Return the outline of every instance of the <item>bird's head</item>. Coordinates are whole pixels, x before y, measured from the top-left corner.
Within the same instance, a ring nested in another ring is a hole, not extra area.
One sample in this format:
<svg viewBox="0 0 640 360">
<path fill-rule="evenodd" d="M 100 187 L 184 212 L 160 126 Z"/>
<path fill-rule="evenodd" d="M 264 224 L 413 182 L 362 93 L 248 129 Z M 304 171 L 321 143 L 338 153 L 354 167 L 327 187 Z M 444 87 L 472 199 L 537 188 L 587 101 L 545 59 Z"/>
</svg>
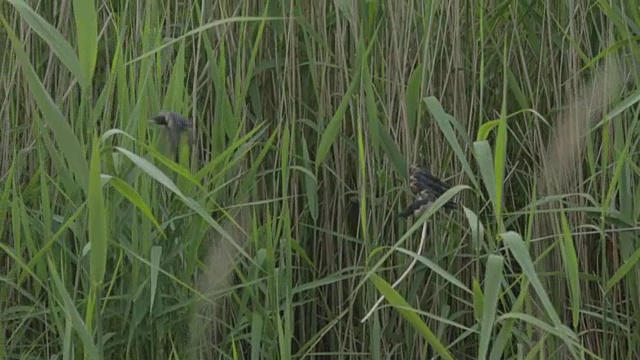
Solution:
<svg viewBox="0 0 640 360">
<path fill-rule="evenodd" d="M 153 117 L 150 121 L 151 122 L 157 125 L 166 126 L 170 125 L 169 123 L 171 118 L 167 113 L 163 112 L 162 112 L 157 115 Z"/>
<path fill-rule="evenodd" d="M 182 131 L 193 127 L 193 121 L 185 117 L 178 113 L 170 112 L 160 112 L 159 114 L 153 117 L 150 121 L 158 125 L 162 126 L 179 131 Z"/>
</svg>

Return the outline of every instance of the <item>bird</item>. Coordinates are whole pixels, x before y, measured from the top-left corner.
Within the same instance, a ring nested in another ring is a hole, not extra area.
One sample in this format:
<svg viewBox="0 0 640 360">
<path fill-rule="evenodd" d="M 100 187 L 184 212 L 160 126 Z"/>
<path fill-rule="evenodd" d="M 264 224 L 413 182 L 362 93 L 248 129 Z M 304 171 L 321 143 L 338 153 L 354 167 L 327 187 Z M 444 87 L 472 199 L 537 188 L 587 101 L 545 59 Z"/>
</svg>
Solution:
<svg viewBox="0 0 640 360">
<path fill-rule="evenodd" d="M 167 112 L 163 111 L 153 117 L 150 121 L 167 129 L 167 133 L 171 149 L 175 155 L 176 162 L 180 161 L 179 160 L 180 139 L 183 132 L 187 132 L 189 139 L 189 145 L 192 145 L 194 141 L 193 131 L 189 130 L 193 128 L 193 121 L 175 112 Z"/>
<path fill-rule="evenodd" d="M 429 170 L 416 164 L 411 164 L 409 171 L 409 186 L 411 191 L 414 195 L 415 199 L 411 205 L 405 210 L 400 213 L 399 217 L 405 218 L 412 215 L 417 216 L 421 214 L 438 198 L 451 188 L 437 177 L 432 174 Z M 445 210 L 453 210 L 458 205 L 451 200 L 444 205 Z"/>
</svg>

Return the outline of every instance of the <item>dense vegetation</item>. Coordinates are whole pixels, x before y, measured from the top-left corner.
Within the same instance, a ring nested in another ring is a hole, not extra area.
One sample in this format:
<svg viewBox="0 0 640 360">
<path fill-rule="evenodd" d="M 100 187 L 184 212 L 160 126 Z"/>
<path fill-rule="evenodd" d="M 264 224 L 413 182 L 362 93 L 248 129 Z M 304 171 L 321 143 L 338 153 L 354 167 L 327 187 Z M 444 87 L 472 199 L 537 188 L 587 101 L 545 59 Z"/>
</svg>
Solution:
<svg viewBox="0 0 640 360">
<path fill-rule="evenodd" d="M 0 325 L 0 358 L 13 359 L 429 359 L 632 359 L 640 357 L 640 277 L 638 132 L 640 4 L 636 1 L 341 1 L 179 1 L 7 0 L 2 3 L 0 114 Z M 405 220 L 396 217 L 411 201 L 406 179 L 412 162 L 425 166 L 453 186 L 422 216 Z M 183 143 L 177 164 L 167 146 L 165 130 L 147 121 L 164 109 L 194 119 L 195 145 Z M 438 210 L 450 198 L 464 205 L 451 213 Z"/>
</svg>

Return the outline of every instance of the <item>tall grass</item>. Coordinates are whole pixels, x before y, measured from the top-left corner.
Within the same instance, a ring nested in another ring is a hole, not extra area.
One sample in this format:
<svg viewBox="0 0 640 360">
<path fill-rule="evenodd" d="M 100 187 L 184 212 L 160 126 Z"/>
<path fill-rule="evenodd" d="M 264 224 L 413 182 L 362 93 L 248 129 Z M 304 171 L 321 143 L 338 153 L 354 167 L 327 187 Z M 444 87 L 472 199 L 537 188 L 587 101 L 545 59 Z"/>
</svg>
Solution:
<svg viewBox="0 0 640 360">
<path fill-rule="evenodd" d="M 637 2 L 594 1 L 552 2 L 319 1 L 203 2 L 73 0 L 69 2 L 9 0 L 2 4 L 1 22 L 0 173 L 1 358 L 172 359 L 428 359 L 633 359 L 640 356 L 640 267 L 638 165 L 638 35 L 640 19 Z M 423 164 L 454 186 L 423 216 L 405 222 L 395 215 L 411 201 L 406 179 L 409 163 Z M 196 146 L 182 146 L 178 164 L 166 145 L 166 135 L 147 121 L 161 110 L 181 112 L 195 121 Z M 464 206 L 451 215 L 437 210 L 451 197 Z"/>
</svg>

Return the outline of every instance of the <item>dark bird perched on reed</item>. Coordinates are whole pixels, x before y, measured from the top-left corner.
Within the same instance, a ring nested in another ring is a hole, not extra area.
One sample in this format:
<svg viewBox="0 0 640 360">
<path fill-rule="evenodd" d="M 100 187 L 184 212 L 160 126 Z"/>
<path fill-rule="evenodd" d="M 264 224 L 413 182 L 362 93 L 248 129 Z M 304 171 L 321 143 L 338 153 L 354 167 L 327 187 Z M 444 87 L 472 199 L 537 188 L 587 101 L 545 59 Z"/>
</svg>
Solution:
<svg viewBox="0 0 640 360">
<path fill-rule="evenodd" d="M 170 146 L 175 155 L 176 162 L 179 162 L 179 153 L 181 136 L 185 131 L 189 138 L 189 145 L 192 145 L 194 141 L 193 126 L 193 122 L 180 114 L 175 112 L 161 112 L 150 121 L 167 129 L 167 134 Z"/>
<path fill-rule="evenodd" d="M 432 174 L 426 169 L 414 164 L 409 168 L 409 185 L 411 190 L 415 197 L 414 202 L 405 210 L 398 215 L 401 217 L 407 217 L 411 215 L 418 216 L 424 212 L 433 202 L 450 188 L 447 184 Z M 451 200 L 444 205 L 445 210 L 453 210 L 458 204 Z"/>
</svg>

